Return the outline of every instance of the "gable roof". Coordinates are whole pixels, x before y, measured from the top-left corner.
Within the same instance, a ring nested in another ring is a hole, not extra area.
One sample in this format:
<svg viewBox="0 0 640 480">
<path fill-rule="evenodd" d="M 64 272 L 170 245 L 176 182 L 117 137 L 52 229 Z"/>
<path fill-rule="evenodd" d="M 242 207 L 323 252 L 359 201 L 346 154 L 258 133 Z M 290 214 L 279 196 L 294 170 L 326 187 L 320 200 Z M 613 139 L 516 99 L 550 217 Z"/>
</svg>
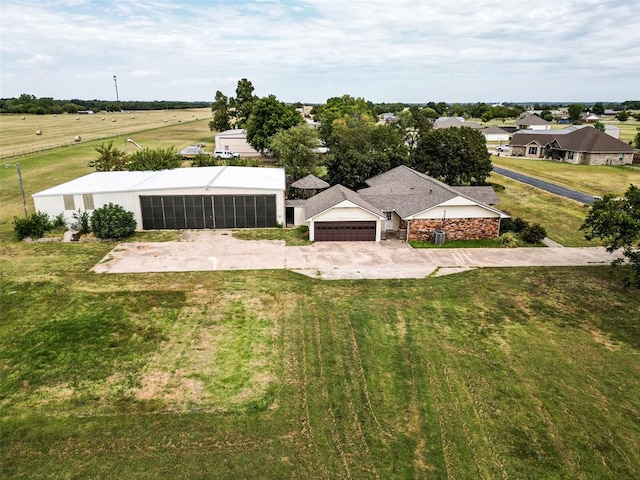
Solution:
<svg viewBox="0 0 640 480">
<path fill-rule="evenodd" d="M 507 134 L 510 133 L 500 127 L 494 126 L 489 126 L 481 130 L 481 133 L 486 134 Z"/>
<path fill-rule="evenodd" d="M 231 129 L 221 132 L 218 133 L 214 136 L 219 137 L 234 137 L 245 138 L 246 136 L 246 130 L 244 129 Z"/>
<path fill-rule="evenodd" d="M 362 198 L 384 211 L 394 211 L 404 219 L 457 197 L 463 197 L 494 212 L 503 213 L 487 204 L 483 199 L 497 203 L 497 196 L 491 196 L 485 187 L 452 187 L 433 178 L 405 166 L 399 166 L 366 181 L 369 187 L 358 191 Z"/>
<path fill-rule="evenodd" d="M 589 152 L 590 153 L 606 153 L 613 152 L 618 153 L 634 151 L 633 147 L 593 127 L 573 128 L 569 127 L 566 129 L 532 133 L 521 131 L 515 133 L 511 140 L 511 146 L 525 146 L 531 143 L 536 142 L 544 146 L 556 141 L 557 148 L 564 150 Z"/>
<path fill-rule="evenodd" d="M 434 123 L 434 128 L 441 128 L 460 127 L 464 126 L 478 129 L 483 128 L 481 124 L 477 122 L 473 122 L 465 121 L 463 117 L 439 117 Z"/>
<path fill-rule="evenodd" d="M 516 123 L 519 125 L 529 126 L 534 125 L 550 125 L 550 122 L 547 121 L 536 115 L 531 114 L 518 120 Z"/>
<path fill-rule="evenodd" d="M 327 189 L 308 199 L 304 205 L 306 221 L 324 212 L 346 200 L 371 213 L 381 218 L 384 218 L 380 209 L 372 205 L 365 199 L 360 196 L 355 192 L 339 184 Z"/>
<path fill-rule="evenodd" d="M 291 184 L 292 187 L 300 189 L 307 189 L 318 190 L 328 188 L 330 185 L 326 182 L 311 174 L 310 174 L 296 181 Z"/>
</svg>

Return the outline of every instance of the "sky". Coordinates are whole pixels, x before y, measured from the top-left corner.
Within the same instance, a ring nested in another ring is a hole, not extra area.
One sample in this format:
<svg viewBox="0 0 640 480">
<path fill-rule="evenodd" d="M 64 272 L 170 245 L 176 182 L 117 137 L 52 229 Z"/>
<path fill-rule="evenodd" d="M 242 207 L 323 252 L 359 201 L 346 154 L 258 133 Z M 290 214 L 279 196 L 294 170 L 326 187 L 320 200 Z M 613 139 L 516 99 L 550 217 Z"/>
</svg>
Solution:
<svg viewBox="0 0 640 480">
<path fill-rule="evenodd" d="M 0 5 L 0 97 L 7 98 L 27 94 L 58 99 L 117 99 L 113 75 L 117 76 L 119 100 L 159 100 L 212 101 L 217 90 L 234 97 L 238 79 L 249 78 L 258 96 L 275 95 L 284 102 L 324 103 L 328 98 L 345 94 L 377 102 L 562 102 L 619 101 L 640 99 L 640 0 L 240 0 L 27 0 L 1 0 Z"/>
</svg>

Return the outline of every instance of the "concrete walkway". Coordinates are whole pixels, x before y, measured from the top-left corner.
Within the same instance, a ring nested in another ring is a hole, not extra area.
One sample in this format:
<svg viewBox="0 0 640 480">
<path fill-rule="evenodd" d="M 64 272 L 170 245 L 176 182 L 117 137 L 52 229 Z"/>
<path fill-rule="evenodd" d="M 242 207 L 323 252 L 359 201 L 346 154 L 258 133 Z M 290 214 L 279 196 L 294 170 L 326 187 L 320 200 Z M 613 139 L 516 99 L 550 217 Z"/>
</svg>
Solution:
<svg viewBox="0 0 640 480">
<path fill-rule="evenodd" d="M 189 231 L 188 241 L 152 243 L 124 243 L 118 245 L 92 269 L 98 273 L 124 273 L 241 270 L 287 269 L 312 277 L 326 279 L 351 279 L 422 278 L 432 275 L 443 275 L 481 267 L 566 266 L 606 265 L 616 256 L 606 252 L 604 248 L 524 248 L 506 249 L 495 248 L 451 249 L 414 249 L 404 242 L 393 240 L 379 242 L 319 242 L 309 246 L 286 247 L 283 241 L 246 241 L 234 239 L 230 231 Z"/>
</svg>

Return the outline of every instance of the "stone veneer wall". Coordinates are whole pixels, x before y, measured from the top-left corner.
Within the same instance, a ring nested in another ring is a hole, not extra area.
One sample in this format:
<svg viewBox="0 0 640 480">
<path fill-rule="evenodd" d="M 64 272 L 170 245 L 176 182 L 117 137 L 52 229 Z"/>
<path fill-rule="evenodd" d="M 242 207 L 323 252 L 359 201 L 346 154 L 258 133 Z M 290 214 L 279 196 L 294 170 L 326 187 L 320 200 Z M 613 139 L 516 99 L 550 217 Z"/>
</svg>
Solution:
<svg viewBox="0 0 640 480">
<path fill-rule="evenodd" d="M 455 219 L 446 219 L 444 228 L 446 240 L 469 240 L 476 239 L 497 238 L 499 234 L 500 222 L 500 218 L 459 218 Z M 409 231 L 408 240 L 432 241 L 434 236 L 434 231 L 442 229 L 442 220 L 438 219 L 418 219 L 409 221 Z"/>
</svg>

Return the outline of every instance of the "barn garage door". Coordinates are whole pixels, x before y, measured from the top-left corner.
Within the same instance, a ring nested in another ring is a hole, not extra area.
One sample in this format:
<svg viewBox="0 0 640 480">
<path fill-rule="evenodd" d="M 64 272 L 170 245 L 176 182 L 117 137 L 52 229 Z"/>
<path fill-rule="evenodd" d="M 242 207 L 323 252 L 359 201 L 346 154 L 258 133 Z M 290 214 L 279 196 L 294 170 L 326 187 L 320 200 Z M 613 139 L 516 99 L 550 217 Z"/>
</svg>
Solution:
<svg viewBox="0 0 640 480">
<path fill-rule="evenodd" d="M 314 222 L 314 235 L 315 241 L 376 241 L 376 221 L 355 221 L 353 222 Z"/>
<path fill-rule="evenodd" d="M 199 195 L 193 196 L 140 196 L 143 225 L 143 229 L 213 229 L 236 228 L 271 227 L 276 226 L 276 195 L 217 195 L 213 196 Z"/>
</svg>

